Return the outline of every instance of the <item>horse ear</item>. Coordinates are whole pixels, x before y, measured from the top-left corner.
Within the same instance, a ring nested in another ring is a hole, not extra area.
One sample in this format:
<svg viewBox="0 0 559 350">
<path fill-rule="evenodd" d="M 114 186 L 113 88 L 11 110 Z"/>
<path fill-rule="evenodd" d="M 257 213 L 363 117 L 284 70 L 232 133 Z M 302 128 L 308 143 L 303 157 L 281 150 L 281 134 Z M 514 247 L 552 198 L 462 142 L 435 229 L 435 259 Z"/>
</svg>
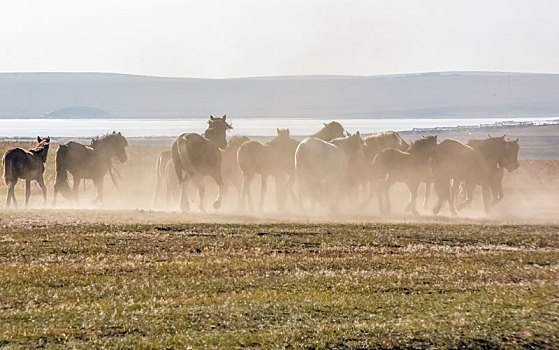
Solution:
<svg viewBox="0 0 559 350">
<path fill-rule="evenodd" d="M 347 131 L 346 132 L 346 136 L 349 137 L 352 135 Z"/>
<path fill-rule="evenodd" d="M 327 123 L 323 123 L 324 126 L 327 126 Z"/>
<path fill-rule="evenodd" d="M 279 136 L 280 132 L 280 129 L 278 128 L 276 128 L 277 133 Z"/>
<path fill-rule="evenodd" d="M 116 134 L 116 132 L 114 129 L 112 134 L 114 134 L 112 135 Z"/>
<path fill-rule="evenodd" d="M 288 137 L 290 134 L 290 130 L 288 127 L 286 130 Z"/>
<path fill-rule="evenodd" d="M 360 136 L 360 131 L 358 131 L 354 134 L 357 135 L 359 138 Z"/>
<path fill-rule="evenodd" d="M 118 135 L 122 136 L 121 132 L 118 132 Z"/>
<path fill-rule="evenodd" d="M 210 120 L 212 120 L 212 121 L 216 119 L 212 116 L 214 115 L 210 115 Z"/>
<path fill-rule="evenodd" d="M 40 136 L 37 136 L 37 142 L 40 143 L 42 141 Z"/>
<path fill-rule="evenodd" d="M 506 135 L 504 135 L 500 138 L 503 140 L 504 140 Z"/>
<path fill-rule="evenodd" d="M 222 121 L 223 119 L 225 122 L 226 118 L 226 115 L 223 115 L 222 117 Z"/>
</svg>

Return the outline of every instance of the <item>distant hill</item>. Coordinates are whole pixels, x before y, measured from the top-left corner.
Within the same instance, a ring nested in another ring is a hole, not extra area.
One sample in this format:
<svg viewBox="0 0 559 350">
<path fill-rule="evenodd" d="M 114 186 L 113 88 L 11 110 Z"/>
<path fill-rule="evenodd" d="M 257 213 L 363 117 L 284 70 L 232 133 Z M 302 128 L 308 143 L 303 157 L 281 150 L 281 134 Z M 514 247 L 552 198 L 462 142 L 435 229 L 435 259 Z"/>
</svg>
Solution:
<svg viewBox="0 0 559 350">
<path fill-rule="evenodd" d="M 403 75 L 371 76 L 307 76 L 218 79 L 169 78 L 100 73 L 0 73 L 0 117 L 49 117 L 83 117 L 84 105 L 88 112 L 103 111 L 98 117 L 112 116 L 124 118 L 199 117 L 226 113 L 231 116 L 256 117 L 384 118 L 391 117 L 421 118 L 506 117 L 559 117 L 559 75 L 486 72 L 446 72 Z"/>
</svg>

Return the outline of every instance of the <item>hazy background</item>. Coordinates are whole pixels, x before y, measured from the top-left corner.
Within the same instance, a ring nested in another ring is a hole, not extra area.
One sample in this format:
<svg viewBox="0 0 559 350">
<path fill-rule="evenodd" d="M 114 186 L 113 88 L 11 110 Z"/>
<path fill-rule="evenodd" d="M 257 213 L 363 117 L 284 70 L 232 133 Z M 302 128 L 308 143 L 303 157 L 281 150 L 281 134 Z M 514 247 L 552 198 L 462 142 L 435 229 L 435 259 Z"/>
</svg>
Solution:
<svg viewBox="0 0 559 350">
<path fill-rule="evenodd" d="M 0 72 L 68 71 L 75 72 L 109 72 L 167 76 L 220 78 L 254 76 L 297 75 L 371 75 L 439 71 L 498 71 L 559 73 L 559 46 L 556 41 L 559 31 L 559 2 L 538 0 L 523 1 L 503 0 L 440 1 L 434 0 L 364 1 L 298 0 L 169 1 L 106 0 L 88 1 L 62 0 L 49 1 L 2 0 L 0 15 Z"/>
</svg>

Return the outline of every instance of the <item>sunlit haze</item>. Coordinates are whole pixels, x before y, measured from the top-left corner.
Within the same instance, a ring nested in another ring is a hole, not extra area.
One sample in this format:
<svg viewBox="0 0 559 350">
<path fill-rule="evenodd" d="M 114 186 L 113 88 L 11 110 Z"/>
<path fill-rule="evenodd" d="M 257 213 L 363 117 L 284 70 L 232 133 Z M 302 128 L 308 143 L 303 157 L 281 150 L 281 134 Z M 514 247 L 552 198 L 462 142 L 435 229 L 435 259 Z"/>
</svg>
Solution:
<svg viewBox="0 0 559 350">
<path fill-rule="evenodd" d="M 300 75 L 375 75 L 420 72 L 470 70 L 559 73 L 557 36 L 559 32 L 559 1 L 421 1 L 411 0 L 389 1 L 272 0 L 198 1 L 77 1 L 73 0 L 39 1 L 2 1 L 0 16 L 0 72 L 64 71 L 69 72 L 109 72 L 166 76 L 218 78 L 255 76 Z"/>
</svg>

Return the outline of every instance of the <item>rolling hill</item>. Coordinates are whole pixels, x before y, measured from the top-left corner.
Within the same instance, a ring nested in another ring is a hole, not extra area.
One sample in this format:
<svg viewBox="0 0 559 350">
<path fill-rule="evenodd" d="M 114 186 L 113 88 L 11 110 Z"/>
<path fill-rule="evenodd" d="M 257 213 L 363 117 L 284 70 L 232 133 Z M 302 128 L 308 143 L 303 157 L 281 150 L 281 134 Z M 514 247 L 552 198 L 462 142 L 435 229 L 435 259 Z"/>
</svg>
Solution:
<svg viewBox="0 0 559 350">
<path fill-rule="evenodd" d="M 393 118 L 514 117 L 556 117 L 559 113 L 559 74 L 502 73 L 490 72 L 445 72 L 402 75 L 370 76 L 306 76 L 215 79 L 171 78 L 102 73 L 0 73 L 0 118 L 25 117 L 48 117 L 50 113 L 61 110 L 76 112 L 61 114 L 67 118 L 92 117 L 79 112 L 97 110 L 104 111 L 95 117 L 142 118 L 172 118 L 197 117 L 227 113 L 232 116 L 255 117 Z"/>
</svg>

